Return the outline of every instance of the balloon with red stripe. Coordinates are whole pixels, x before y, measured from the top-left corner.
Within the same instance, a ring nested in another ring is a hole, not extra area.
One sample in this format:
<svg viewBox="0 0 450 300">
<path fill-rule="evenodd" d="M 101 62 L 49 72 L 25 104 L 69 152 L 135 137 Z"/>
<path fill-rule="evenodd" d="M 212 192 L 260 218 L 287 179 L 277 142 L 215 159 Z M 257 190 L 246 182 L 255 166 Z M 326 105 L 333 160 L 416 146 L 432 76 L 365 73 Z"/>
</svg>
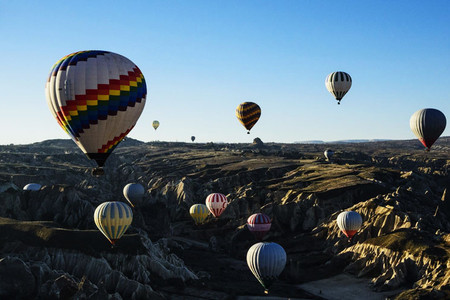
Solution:
<svg viewBox="0 0 450 300">
<path fill-rule="evenodd" d="M 361 228 L 362 224 L 362 218 L 360 214 L 356 212 L 352 211 L 345 211 L 341 213 L 340 213 L 337 218 L 337 224 L 338 226 L 345 235 L 351 240 L 358 230 Z"/>
<path fill-rule="evenodd" d="M 223 213 L 226 208 L 228 204 L 228 202 L 226 196 L 220 193 L 213 193 L 209 195 L 208 195 L 206 199 L 206 203 L 205 203 L 210 212 L 217 218 Z"/>
<path fill-rule="evenodd" d="M 262 240 L 263 238 L 270 229 L 271 225 L 271 222 L 270 217 L 262 213 L 258 213 L 251 215 L 247 220 L 247 226 L 250 232 L 254 235 L 257 240 Z"/>
<path fill-rule="evenodd" d="M 427 151 L 429 151 L 431 147 L 444 131 L 446 126 L 446 118 L 444 114 L 440 111 L 436 109 L 430 108 L 426 108 L 415 112 L 410 119 L 410 125 L 411 129 L 420 141 L 426 148 Z"/>
<path fill-rule="evenodd" d="M 147 89 L 144 77 L 140 69 L 129 59 L 121 55 L 107 51 L 93 50 L 74 52 L 57 61 L 52 68 L 48 77 L 45 88 L 47 102 L 52 114 L 60 125 L 86 155 L 90 159 L 94 160 L 101 169 L 109 155 L 133 128 L 142 113 L 146 100 Z"/>
</svg>

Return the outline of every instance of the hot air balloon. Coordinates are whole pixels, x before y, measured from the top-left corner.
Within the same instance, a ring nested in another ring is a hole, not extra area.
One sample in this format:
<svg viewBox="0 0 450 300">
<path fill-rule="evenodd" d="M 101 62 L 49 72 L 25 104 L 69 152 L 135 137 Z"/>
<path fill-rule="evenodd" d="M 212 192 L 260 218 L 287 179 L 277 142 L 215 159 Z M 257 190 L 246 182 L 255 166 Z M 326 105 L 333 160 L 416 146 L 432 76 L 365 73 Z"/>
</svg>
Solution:
<svg viewBox="0 0 450 300">
<path fill-rule="evenodd" d="M 126 204 L 122 202 L 104 202 L 97 207 L 94 213 L 94 219 L 95 223 L 98 228 L 113 245 L 114 245 L 117 240 L 121 238 L 131 224 L 133 218 L 133 214 L 131 208 Z"/>
<path fill-rule="evenodd" d="M 136 203 L 137 204 L 141 202 L 143 198 L 145 193 L 145 189 L 144 188 L 141 184 L 137 183 L 128 183 L 123 189 L 123 194 L 125 198 L 126 198 L 133 208 L 134 207 Z"/>
<path fill-rule="evenodd" d="M 325 84 L 328 91 L 335 97 L 339 105 L 341 100 L 349 90 L 351 87 L 352 83 L 352 79 L 348 73 L 337 71 L 339 72 L 334 72 L 330 74 L 326 77 Z"/>
<path fill-rule="evenodd" d="M 60 59 L 52 68 L 45 86 L 47 102 L 51 112 L 59 124 L 87 156 L 88 158 L 96 161 L 98 168 L 94 169 L 93 175 L 103 175 L 103 166 L 107 158 L 118 144 L 134 127 L 145 105 L 147 91 L 144 76 L 138 67 L 131 61 L 125 57 L 112 52 L 95 50 L 75 52 Z"/>
<path fill-rule="evenodd" d="M 216 218 L 220 216 L 226 208 L 228 204 L 228 202 L 226 196 L 220 193 L 211 193 L 206 199 L 206 205 L 209 210 Z"/>
<path fill-rule="evenodd" d="M 24 191 L 38 191 L 40 190 L 42 186 L 40 184 L 34 183 L 30 183 L 26 185 L 23 188 Z"/>
<path fill-rule="evenodd" d="M 159 121 L 155 120 L 156 121 L 153 121 L 152 125 L 155 130 L 159 127 L 160 124 Z"/>
<path fill-rule="evenodd" d="M 265 289 L 265 292 L 268 293 L 268 290 L 273 283 L 284 269 L 286 262 L 286 252 L 278 243 L 272 243 L 260 242 L 250 247 L 247 253 L 247 263 L 251 271 Z"/>
<path fill-rule="evenodd" d="M 257 213 L 252 215 L 247 219 L 247 226 L 250 232 L 255 236 L 257 240 L 262 240 L 265 235 L 270 229 L 271 225 L 271 222 L 270 217 L 262 213 Z"/>
<path fill-rule="evenodd" d="M 324 151 L 324 155 L 327 161 L 331 161 L 332 158 L 334 154 L 334 151 L 329 149 L 328 149 Z"/>
<path fill-rule="evenodd" d="M 194 137 L 196 136 L 191 136 L 191 141 L 194 142 L 196 138 Z"/>
<path fill-rule="evenodd" d="M 259 119 L 261 114 L 261 110 L 259 106 L 255 103 L 251 102 L 245 102 L 238 105 L 238 106 L 236 110 L 236 115 L 239 121 L 248 131 L 247 133 L 250 134 L 251 129 Z"/>
<path fill-rule="evenodd" d="M 359 213 L 352 211 L 345 211 L 341 213 L 340 213 L 337 218 L 337 224 L 343 233 L 347 236 L 350 241 L 356 233 L 361 227 L 362 223 L 362 218 Z"/>
<path fill-rule="evenodd" d="M 446 118 L 444 114 L 440 111 L 436 109 L 430 108 L 426 108 L 415 112 L 410 119 L 410 125 L 411 129 L 420 141 L 426 148 L 427 151 L 429 151 L 431 147 L 443 132 L 446 126 Z"/>
<path fill-rule="evenodd" d="M 195 204 L 190 207 L 190 211 L 189 211 L 191 216 L 194 220 L 197 225 L 203 223 L 203 222 L 209 214 L 209 212 L 207 206 L 203 204 Z"/>
</svg>

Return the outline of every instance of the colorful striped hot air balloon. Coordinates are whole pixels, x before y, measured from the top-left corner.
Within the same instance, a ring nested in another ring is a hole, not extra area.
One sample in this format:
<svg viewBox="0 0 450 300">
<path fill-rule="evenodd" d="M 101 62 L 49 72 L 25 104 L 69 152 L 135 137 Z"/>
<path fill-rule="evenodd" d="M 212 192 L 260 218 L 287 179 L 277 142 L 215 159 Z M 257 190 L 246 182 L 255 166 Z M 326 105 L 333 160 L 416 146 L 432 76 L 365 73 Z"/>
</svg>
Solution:
<svg viewBox="0 0 450 300">
<path fill-rule="evenodd" d="M 189 212 L 191 216 L 197 225 L 203 223 L 209 214 L 209 212 L 207 206 L 203 204 L 195 204 L 190 207 L 190 211 Z"/>
<path fill-rule="evenodd" d="M 155 120 L 154 120 L 152 124 L 152 127 L 156 130 L 159 126 L 160 125 L 159 121 Z"/>
<path fill-rule="evenodd" d="M 247 226 L 250 232 L 255 236 L 257 240 L 262 240 L 265 235 L 270 229 L 271 225 L 271 222 L 270 217 L 262 213 L 257 213 L 250 216 L 247 221 Z"/>
<path fill-rule="evenodd" d="M 128 183 L 123 189 L 123 194 L 132 207 L 133 207 L 141 202 L 143 198 L 145 193 L 145 189 L 144 188 L 141 184 L 137 183 Z"/>
<path fill-rule="evenodd" d="M 444 131 L 446 126 L 446 118 L 444 114 L 440 111 L 436 109 L 430 108 L 426 108 L 415 112 L 410 119 L 410 127 L 413 132 L 424 146 L 425 146 L 427 151 L 429 151 L 431 147 Z"/>
<path fill-rule="evenodd" d="M 114 245 L 117 240 L 121 238 L 128 228 L 132 222 L 133 214 L 131 208 L 126 204 L 122 202 L 104 202 L 97 207 L 94 213 L 94 219 L 95 223 L 98 228 L 113 245 Z"/>
<path fill-rule="evenodd" d="M 339 105 L 341 100 L 344 97 L 351 87 L 352 83 L 352 79 L 348 73 L 339 71 L 338 72 L 334 72 L 330 74 L 326 77 L 325 84 L 328 91 L 335 97 L 338 102 Z"/>
<path fill-rule="evenodd" d="M 278 243 L 269 243 L 261 242 L 253 245 L 247 252 L 247 264 L 251 271 L 265 289 L 265 293 L 269 293 L 267 291 L 283 270 L 286 264 L 286 252 Z"/>
<path fill-rule="evenodd" d="M 72 53 L 59 60 L 52 68 L 45 86 L 47 102 L 51 112 L 59 124 L 69 135 L 89 159 L 95 160 L 99 168 L 95 170 L 94 175 L 103 175 L 102 167 L 108 157 L 114 149 L 134 127 L 144 107 L 147 93 L 146 83 L 143 74 L 135 64 L 124 56 L 106 51 L 91 50 Z"/>
<path fill-rule="evenodd" d="M 206 205 L 209 210 L 216 218 L 220 216 L 226 208 L 228 204 L 228 202 L 226 196 L 220 193 L 211 193 L 206 199 Z"/>
<path fill-rule="evenodd" d="M 261 114 L 261 110 L 259 106 L 255 103 L 251 102 L 244 102 L 239 105 L 236 110 L 236 115 L 240 123 L 248 130 L 248 134 L 250 134 L 251 129 L 256 123 L 259 119 Z"/>
<path fill-rule="evenodd" d="M 347 236 L 350 241 L 356 233 L 361 227 L 362 225 L 362 218 L 359 213 L 352 211 L 345 211 L 341 213 L 340 213 L 337 218 L 337 224 L 343 233 Z"/>
</svg>

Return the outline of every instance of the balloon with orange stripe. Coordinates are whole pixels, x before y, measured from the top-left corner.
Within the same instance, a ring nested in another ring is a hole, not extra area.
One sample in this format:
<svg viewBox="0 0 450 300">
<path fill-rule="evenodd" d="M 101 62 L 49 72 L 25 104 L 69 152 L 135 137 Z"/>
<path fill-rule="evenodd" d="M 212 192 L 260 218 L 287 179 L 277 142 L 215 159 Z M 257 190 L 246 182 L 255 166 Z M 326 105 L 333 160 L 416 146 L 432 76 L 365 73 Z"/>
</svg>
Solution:
<svg viewBox="0 0 450 300">
<path fill-rule="evenodd" d="M 47 102 L 51 112 L 59 124 L 69 135 L 89 159 L 96 161 L 97 165 L 101 168 L 110 154 L 114 149 L 134 127 L 143 110 L 146 100 L 147 89 L 144 77 L 140 69 L 129 59 L 121 55 L 106 51 L 90 50 L 72 53 L 62 58 L 52 67 L 45 86 Z"/>
<path fill-rule="evenodd" d="M 259 106 L 255 103 L 251 102 L 244 102 L 239 105 L 236 110 L 236 116 L 241 124 L 249 131 L 246 133 L 250 134 L 250 131 L 259 119 L 261 115 L 261 110 Z"/>
</svg>

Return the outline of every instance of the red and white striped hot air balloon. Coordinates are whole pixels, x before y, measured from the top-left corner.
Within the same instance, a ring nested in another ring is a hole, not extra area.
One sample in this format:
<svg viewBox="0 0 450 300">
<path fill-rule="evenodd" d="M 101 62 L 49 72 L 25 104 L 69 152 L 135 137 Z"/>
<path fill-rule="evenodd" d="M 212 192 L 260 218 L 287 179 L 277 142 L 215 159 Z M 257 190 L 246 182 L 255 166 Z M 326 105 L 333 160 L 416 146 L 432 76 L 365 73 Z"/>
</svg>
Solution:
<svg viewBox="0 0 450 300">
<path fill-rule="evenodd" d="M 257 213 L 250 216 L 247 221 L 247 226 L 250 232 L 252 232 L 257 240 L 262 240 L 266 233 L 270 230 L 271 224 L 271 222 L 270 217 L 262 213 Z"/>
<path fill-rule="evenodd" d="M 209 210 L 216 218 L 220 216 L 226 208 L 228 204 L 228 202 L 226 196 L 220 193 L 211 193 L 206 199 L 206 205 Z"/>
<path fill-rule="evenodd" d="M 360 214 L 356 212 L 352 211 L 345 211 L 341 213 L 340 213 L 337 218 L 337 224 L 338 226 L 345 235 L 351 240 L 356 233 L 361 227 L 362 223 L 362 218 Z"/>
</svg>

